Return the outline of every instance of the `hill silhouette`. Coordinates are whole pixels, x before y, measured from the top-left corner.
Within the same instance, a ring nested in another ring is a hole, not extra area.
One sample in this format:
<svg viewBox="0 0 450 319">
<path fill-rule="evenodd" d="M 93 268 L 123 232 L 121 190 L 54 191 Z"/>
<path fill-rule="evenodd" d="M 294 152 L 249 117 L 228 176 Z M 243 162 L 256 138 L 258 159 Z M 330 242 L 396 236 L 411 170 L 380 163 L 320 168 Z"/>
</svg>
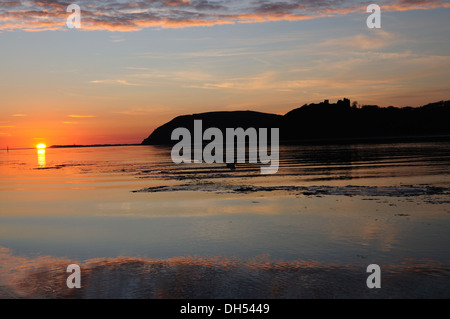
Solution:
<svg viewBox="0 0 450 319">
<path fill-rule="evenodd" d="M 161 145 L 166 144 L 173 145 L 179 141 L 171 141 L 171 134 L 173 130 L 179 127 L 187 128 L 193 134 L 194 119 L 202 119 L 203 130 L 213 126 L 225 132 L 225 128 L 267 128 L 276 127 L 280 128 L 280 142 L 293 142 L 305 140 L 326 139 L 356 139 L 391 137 L 423 136 L 432 135 L 450 135 L 450 126 L 448 122 L 450 118 L 450 100 L 432 103 L 419 107 L 406 107 L 400 108 L 391 106 L 386 108 L 375 105 L 366 105 L 359 107 L 355 101 L 352 105 L 348 99 L 344 99 L 332 104 L 327 100 L 317 104 L 306 104 L 289 112 L 284 115 L 280 115 L 250 111 L 211 112 L 179 116 L 154 130 L 152 134 L 141 143 L 145 145 Z"/>
<path fill-rule="evenodd" d="M 219 128 L 224 133 L 226 128 L 233 128 L 242 127 L 244 130 L 250 127 L 259 128 L 277 127 L 278 123 L 282 119 L 281 115 L 270 114 L 252 111 L 232 111 L 228 112 L 224 111 L 219 112 L 211 112 L 189 115 L 178 116 L 169 122 L 159 127 L 146 139 L 141 143 L 145 145 L 153 145 L 174 144 L 178 141 L 172 141 L 171 136 L 172 132 L 175 128 L 182 127 L 187 128 L 193 135 L 194 120 L 202 120 L 203 131 L 211 127 Z"/>
</svg>

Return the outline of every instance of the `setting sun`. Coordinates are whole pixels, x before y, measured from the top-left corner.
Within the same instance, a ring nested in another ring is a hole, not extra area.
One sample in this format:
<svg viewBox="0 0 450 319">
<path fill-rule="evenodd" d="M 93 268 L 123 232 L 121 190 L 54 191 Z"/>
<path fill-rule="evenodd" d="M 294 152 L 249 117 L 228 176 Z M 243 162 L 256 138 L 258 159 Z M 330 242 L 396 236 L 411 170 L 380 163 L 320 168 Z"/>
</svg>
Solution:
<svg viewBox="0 0 450 319">
<path fill-rule="evenodd" d="M 35 147 L 38 149 L 45 149 L 46 147 L 46 145 L 44 144 L 39 144 Z"/>
</svg>

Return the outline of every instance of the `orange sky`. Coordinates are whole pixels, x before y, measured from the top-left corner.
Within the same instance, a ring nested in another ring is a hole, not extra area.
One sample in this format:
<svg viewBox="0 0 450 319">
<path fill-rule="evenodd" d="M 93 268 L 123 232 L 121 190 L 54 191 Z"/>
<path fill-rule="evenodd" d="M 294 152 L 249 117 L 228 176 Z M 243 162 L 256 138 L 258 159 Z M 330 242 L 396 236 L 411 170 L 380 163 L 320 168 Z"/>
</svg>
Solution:
<svg viewBox="0 0 450 319">
<path fill-rule="evenodd" d="M 366 25 L 367 14 L 361 1 L 353 0 L 345 3 L 305 2 L 301 8 L 290 0 L 280 1 L 270 6 L 260 1 L 253 2 L 262 6 L 257 9 L 246 0 L 239 2 L 216 1 L 216 9 L 184 1 L 160 4 L 158 22 L 147 20 L 153 7 L 138 7 L 132 2 L 117 3 L 114 9 L 100 9 L 102 1 L 93 2 L 92 7 L 83 7 L 82 29 L 68 29 L 65 25 L 66 14 L 64 5 L 58 1 L 45 3 L 30 0 L 28 7 L 2 3 L 0 9 L 5 18 L 0 21 L 0 68 L 0 149 L 30 147 L 42 142 L 48 145 L 63 144 L 102 144 L 139 143 L 151 133 L 153 129 L 178 115 L 209 111 L 250 110 L 282 114 L 302 105 L 329 99 L 333 101 L 346 97 L 364 104 L 416 106 L 450 98 L 450 25 L 448 21 L 450 10 L 448 1 L 416 1 L 411 5 L 404 1 L 379 2 L 382 8 L 382 29 L 368 29 Z M 198 19 L 195 12 L 209 18 Z M 108 18 L 98 19 L 108 12 Z"/>
</svg>

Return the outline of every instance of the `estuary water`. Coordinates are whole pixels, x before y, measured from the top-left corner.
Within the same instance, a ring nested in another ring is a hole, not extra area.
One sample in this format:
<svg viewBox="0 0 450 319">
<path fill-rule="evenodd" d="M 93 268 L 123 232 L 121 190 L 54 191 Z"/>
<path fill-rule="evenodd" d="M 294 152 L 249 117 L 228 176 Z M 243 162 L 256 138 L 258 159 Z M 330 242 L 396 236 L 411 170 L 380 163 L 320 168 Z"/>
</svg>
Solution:
<svg viewBox="0 0 450 319">
<path fill-rule="evenodd" d="M 222 164 L 173 164 L 168 147 L 141 146 L 58 148 L 0 151 L 0 298 L 274 298 L 450 298 L 450 140 L 442 139 L 433 141 L 377 143 L 281 145 L 279 154 L 280 166 L 277 174 L 261 176 L 259 164 L 239 164 L 233 171 Z M 83 289 L 68 289 L 66 267 L 74 262 L 82 268 Z M 366 287 L 367 267 L 370 263 L 379 265 L 383 273 L 381 290 Z"/>
</svg>

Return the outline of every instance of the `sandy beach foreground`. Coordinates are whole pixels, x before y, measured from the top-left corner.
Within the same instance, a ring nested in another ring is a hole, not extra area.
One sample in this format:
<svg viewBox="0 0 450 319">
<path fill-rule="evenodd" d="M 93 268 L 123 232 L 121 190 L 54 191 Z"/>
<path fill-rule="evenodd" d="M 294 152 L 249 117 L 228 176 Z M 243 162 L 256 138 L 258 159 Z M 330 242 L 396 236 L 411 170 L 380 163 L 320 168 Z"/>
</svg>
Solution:
<svg viewBox="0 0 450 319">
<path fill-rule="evenodd" d="M 344 298 L 450 298 L 450 271 L 447 265 L 415 262 L 410 260 L 396 265 L 383 265 L 382 289 L 368 289 L 365 283 L 367 276 L 364 267 L 355 265 L 323 264 L 316 262 L 281 262 L 262 257 L 245 260 L 234 258 L 213 258 L 191 257 L 170 258 L 165 260 L 123 257 L 105 260 L 90 260 L 81 265 L 83 276 L 82 289 L 69 289 L 66 285 L 66 266 L 75 261 L 61 260 L 49 260 L 43 261 L 14 257 L 4 250 L 1 254 L 2 262 L 20 265 L 15 268 L 10 268 L 8 276 L 3 271 L 0 289 L 0 298 L 90 298 L 177 299 L 181 298 L 196 299 L 241 299 Z"/>
</svg>

